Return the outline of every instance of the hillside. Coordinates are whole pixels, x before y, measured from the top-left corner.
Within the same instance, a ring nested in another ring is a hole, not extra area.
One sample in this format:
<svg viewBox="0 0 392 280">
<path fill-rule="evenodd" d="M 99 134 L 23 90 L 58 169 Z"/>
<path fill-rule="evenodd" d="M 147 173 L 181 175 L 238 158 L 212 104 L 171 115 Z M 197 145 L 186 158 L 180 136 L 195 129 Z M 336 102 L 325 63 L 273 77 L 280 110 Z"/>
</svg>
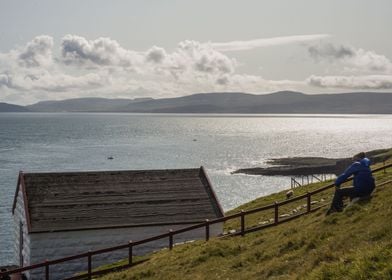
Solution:
<svg viewBox="0 0 392 280">
<path fill-rule="evenodd" d="M 252 94 L 236 92 L 206 93 L 200 93 L 182 97 L 155 99 L 150 98 L 128 99 L 80 98 L 57 101 L 43 101 L 26 107 L 27 109 L 37 112 L 121 112 L 144 113 L 239 113 L 247 114 L 250 113 L 280 113 L 325 114 L 388 114 L 392 113 L 392 93 L 361 92 L 357 93 L 323 94 L 305 94 L 298 92 L 284 91 L 267 94 Z"/>
<path fill-rule="evenodd" d="M 276 279 L 392 279 L 392 209 L 391 205 L 392 195 L 392 172 L 390 168 L 387 173 L 379 172 L 376 176 L 377 184 L 384 182 L 389 182 L 377 188 L 370 202 L 363 202 L 355 204 L 343 212 L 325 216 L 325 208 L 290 222 L 240 237 L 217 239 L 213 239 L 208 242 L 200 241 L 175 247 L 172 251 L 164 250 L 150 255 L 149 260 L 128 270 L 108 275 L 102 278 L 107 280 L 122 279 Z M 283 200 L 285 191 L 258 199 L 240 207 L 240 209 L 249 209 L 270 203 L 277 200 Z M 318 188 L 327 183 L 323 182 L 296 189 L 296 195 Z M 252 224 L 265 220 L 267 217 L 256 214 L 246 222 Z M 325 199 L 325 203 L 329 204 L 332 193 L 320 195 L 319 201 Z M 233 228 L 238 228 L 238 222 L 226 223 L 226 230 Z M 238 212 L 238 208 L 230 212 Z"/>
<path fill-rule="evenodd" d="M 16 105 L 0 102 L 0 112 L 28 112 L 29 110 L 22 106 Z"/>
<path fill-rule="evenodd" d="M 71 99 L 56 101 L 44 101 L 33 104 L 25 107 L 30 110 L 36 112 L 116 112 L 117 108 L 125 106 L 127 104 L 136 103 L 148 100 L 151 98 L 133 99 L 116 99 L 94 98 L 77 98 L 75 99 Z"/>
<path fill-rule="evenodd" d="M 318 113 L 322 114 L 326 113 L 353 114 L 385 114 L 392 113 L 392 93 L 374 93 L 369 92 L 355 93 L 327 94 L 322 94 L 310 95 L 297 92 L 284 91 L 268 94 L 258 95 L 243 93 L 215 93 L 197 94 L 175 98 L 159 99 L 142 102 L 135 104 L 130 104 L 118 110 L 129 112 L 168 113 Z"/>
</svg>

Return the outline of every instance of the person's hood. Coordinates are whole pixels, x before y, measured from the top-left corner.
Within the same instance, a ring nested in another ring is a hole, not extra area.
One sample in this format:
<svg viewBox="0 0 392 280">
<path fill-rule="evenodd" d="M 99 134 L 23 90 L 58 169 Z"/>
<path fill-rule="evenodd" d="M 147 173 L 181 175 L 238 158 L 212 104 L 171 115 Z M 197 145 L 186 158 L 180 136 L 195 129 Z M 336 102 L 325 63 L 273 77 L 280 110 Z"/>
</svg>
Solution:
<svg viewBox="0 0 392 280">
<path fill-rule="evenodd" d="M 368 158 L 364 158 L 360 160 L 360 164 L 366 167 L 369 167 L 371 163 L 369 159 Z"/>
</svg>

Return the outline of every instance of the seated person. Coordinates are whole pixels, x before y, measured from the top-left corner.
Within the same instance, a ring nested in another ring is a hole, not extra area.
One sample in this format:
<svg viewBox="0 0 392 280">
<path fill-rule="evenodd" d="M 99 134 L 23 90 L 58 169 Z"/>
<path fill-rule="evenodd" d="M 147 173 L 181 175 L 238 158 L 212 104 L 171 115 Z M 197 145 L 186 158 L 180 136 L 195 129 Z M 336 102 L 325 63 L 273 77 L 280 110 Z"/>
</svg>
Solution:
<svg viewBox="0 0 392 280">
<path fill-rule="evenodd" d="M 353 163 L 336 179 L 335 184 L 336 188 L 335 192 L 330 209 L 328 210 L 327 215 L 331 214 L 333 212 L 339 212 L 343 210 L 343 197 L 350 197 L 351 199 L 355 197 L 362 197 L 370 195 L 373 191 L 375 187 L 375 183 L 370 167 L 370 160 L 366 156 L 364 152 L 362 152 L 353 156 Z M 354 175 L 353 182 L 353 187 L 340 188 L 340 186 L 349 176 Z"/>
</svg>

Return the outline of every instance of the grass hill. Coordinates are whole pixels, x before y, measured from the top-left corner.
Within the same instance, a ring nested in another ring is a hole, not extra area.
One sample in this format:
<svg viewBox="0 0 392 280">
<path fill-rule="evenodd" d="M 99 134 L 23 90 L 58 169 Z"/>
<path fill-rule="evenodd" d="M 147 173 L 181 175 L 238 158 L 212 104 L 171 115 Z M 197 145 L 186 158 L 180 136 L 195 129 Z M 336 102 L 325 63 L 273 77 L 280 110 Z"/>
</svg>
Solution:
<svg viewBox="0 0 392 280">
<path fill-rule="evenodd" d="M 392 168 L 385 173 L 380 172 L 375 175 L 378 186 L 370 202 L 360 202 L 348 208 L 343 212 L 325 216 L 325 208 L 286 223 L 240 237 L 212 239 L 208 242 L 199 241 L 173 247 L 172 251 L 164 250 L 147 256 L 149 260 L 128 270 L 107 275 L 102 278 L 107 280 L 122 279 L 280 279 L 392 279 L 392 182 Z M 284 200 L 285 192 L 281 192 L 260 198 L 231 211 L 228 214 L 269 204 L 277 200 Z M 271 213 L 261 215 L 255 214 L 247 220 L 247 225 L 258 224 L 271 217 Z M 316 205 L 329 205 L 333 190 L 314 198 Z M 295 196 L 327 184 L 323 182 L 302 187 L 295 190 Z M 239 221 L 225 223 L 226 230 L 239 227 Z M 281 213 L 293 211 L 293 205 L 289 205 Z"/>
</svg>

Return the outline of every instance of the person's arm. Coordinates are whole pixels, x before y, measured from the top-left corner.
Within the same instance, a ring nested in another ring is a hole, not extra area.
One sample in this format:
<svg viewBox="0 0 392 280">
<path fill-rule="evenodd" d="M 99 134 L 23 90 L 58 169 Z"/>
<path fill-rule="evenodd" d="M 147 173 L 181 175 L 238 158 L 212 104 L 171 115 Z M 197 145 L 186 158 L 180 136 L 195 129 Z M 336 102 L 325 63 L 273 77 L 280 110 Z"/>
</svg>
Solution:
<svg viewBox="0 0 392 280">
<path fill-rule="evenodd" d="M 336 187 L 340 187 L 341 184 L 348 178 L 356 172 L 357 172 L 359 167 L 360 167 L 360 163 L 356 162 L 351 165 L 340 175 L 338 177 L 335 181 L 335 185 Z"/>
</svg>

